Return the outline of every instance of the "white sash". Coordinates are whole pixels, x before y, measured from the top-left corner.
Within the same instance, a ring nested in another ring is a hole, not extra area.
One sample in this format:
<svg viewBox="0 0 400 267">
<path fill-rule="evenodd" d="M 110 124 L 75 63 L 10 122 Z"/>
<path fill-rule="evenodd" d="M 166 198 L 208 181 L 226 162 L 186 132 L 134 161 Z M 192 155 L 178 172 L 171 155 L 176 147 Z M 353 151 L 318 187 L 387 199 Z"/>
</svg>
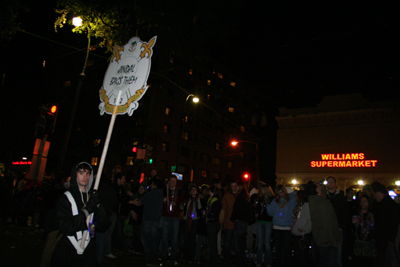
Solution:
<svg viewBox="0 0 400 267">
<path fill-rule="evenodd" d="M 84 246 L 82 249 L 80 245 L 83 234 L 83 232 L 82 231 L 78 231 L 77 233 L 76 231 L 76 237 L 74 236 L 67 236 L 70 241 L 75 248 L 77 252 L 77 254 L 83 254 L 85 248 L 86 248 L 90 241 L 90 234 L 86 234 L 86 238 Z M 66 195 L 68 199 L 71 204 L 71 207 L 73 216 L 75 216 L 79 214 L 76 203 L 72 195 L 69 191 L 66 191 L 64 194 Z M 87 230 L 83 231 L 86 232 L 87 232 Z"/>
</svg>

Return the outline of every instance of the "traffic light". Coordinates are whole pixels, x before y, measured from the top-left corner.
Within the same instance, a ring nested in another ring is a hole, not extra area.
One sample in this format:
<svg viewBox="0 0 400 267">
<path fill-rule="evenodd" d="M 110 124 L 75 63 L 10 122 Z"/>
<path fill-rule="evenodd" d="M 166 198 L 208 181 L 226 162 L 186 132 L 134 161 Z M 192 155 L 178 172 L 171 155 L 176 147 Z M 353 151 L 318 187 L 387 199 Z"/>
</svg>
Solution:
<svg viewBox="0 0 400 267">
<path fill-rule="evenodd" d="M 246 181 L 247 181 L 251 178 L 250 177 L 249 173 L 244 173 L 243 175 L 243 179 Z"/>
<path fill-rule="evenodd" d="M 132 152 L 136 153 L 137 151 L 137 147 L 135 145 L 132 149 Z"/>
<path fill-rule="evenodd" d="M 55 125 L 58 112 L 58 105 L 54 104 L 48 104 L 47 106 L 46 121 L 45 134 L 49 135 L 53 133 Z"/>
</svg>

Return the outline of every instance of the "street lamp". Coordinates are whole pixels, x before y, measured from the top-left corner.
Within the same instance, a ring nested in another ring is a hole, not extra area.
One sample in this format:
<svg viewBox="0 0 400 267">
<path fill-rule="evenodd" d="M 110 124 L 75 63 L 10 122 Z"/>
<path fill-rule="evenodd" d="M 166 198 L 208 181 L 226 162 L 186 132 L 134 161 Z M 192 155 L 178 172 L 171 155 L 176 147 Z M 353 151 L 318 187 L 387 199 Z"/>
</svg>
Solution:
<svg viewBox="0 0 400 267">
<path fill-rule="evenodd" d="M 259 181 L 259 155 L 258 144 L 259 143 L 250 141 L 244 140 L 239 141 L 233 140 L 235 141 L 231 141 L 231 145 L 234 146 L 238 145 L 240 143 L 250 143 L 254 145 L 255 145 L 256 149 L 256 173 L 257 181 Z"/>
<path fill-rule="evenodd" d="M 185 119 L 185 111 L 187 102 L 192 96 L 192 100 L 194 103 L 198 103 L 199 102 L 199 98 L 192 94 L 189 94 L 186 98 L 183 108 L 183 115 L 180 121 L 180 126 L 178 134 L 179 136 L 178 135 L 177 153 L 175 167 L 175 172 L 178 172 L 178 163 L 180 150 L 180 146 L 182 137 L 183 122 Z"/>
<path fill-rule="evenodd" d="M 61 155 L 59 159 L 57 170 L 58 176 L 57 174 L 58 177 L 60 173 L 63 165 L 68 144 L 71 132 L 76 111 L 80 96 L 80 94 L 83 84 L 83 82 L 85 78 L 86 77 L 85 72 L 87 66 L 88 56 L 89 56 L 91 40 L 90 35 L 90 26 L 87 26 L 87 30 L 88 32 L 87 36 L 88 40 L 85 59 L 82 71 L 79 75 L 79 80 L 77 88 L 73 105 L 70 116 L 70 119 L 67 130 L 66 129 L 64 140 L 62 147 Z M 72 20 L 73 25 L 76 27 L 80 27 L 84 24 L 82 24 L 82 19 L 79 17 L 74 17 Z"/>
</svg>

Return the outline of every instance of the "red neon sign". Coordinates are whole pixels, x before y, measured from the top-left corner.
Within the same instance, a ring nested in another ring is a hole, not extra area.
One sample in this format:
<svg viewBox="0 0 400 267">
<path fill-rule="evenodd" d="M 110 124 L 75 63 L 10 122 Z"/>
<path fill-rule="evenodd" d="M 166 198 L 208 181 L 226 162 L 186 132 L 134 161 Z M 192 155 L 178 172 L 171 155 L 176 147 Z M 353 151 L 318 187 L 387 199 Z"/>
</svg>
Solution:
<svg viewBox="0 0 400 267">
<path fill-rule="evenodd" d="M 315 168 L 324 167 L 353 167 L 376 167 L 378 160 L 365 160 L 365 153 L 348 153 L 344 154 L 321 154 L 321 161 L 311 161 L 311 167 Z"/>
<path fill-rule="evenodd" d="M 12 165 L 31 165 L 32 163 L 32 161 L 14 161 L 13 160 Z"/>
</svg>

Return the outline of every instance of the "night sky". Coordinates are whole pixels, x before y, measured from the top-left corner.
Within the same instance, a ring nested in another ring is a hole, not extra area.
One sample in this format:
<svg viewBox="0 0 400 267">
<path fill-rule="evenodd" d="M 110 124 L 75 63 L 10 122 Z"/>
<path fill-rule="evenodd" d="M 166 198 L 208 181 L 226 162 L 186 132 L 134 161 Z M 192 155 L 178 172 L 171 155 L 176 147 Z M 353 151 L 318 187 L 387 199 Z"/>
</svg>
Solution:
<svg viewBox="0 0 400 267">
<path fill-rule="evenodd" d="M 248 1 L 231 16 L 233 32 L 225 44 L 223 51 L 214 51 L 218 58 L 235 73 L 263 93 L 266 111 L 276 113 L 277 108 L 282 106 L 295 107 L 315 105 L 326 95 L 361 92 L 368 100 L 381 100 L 399 98 L 400 73 L 399 60 L 400 23 L 399 19 L 400 9 L 396 1 L 363 2 L 357 1 L 306 4 L 302 3 L 258 3 L 261 1 Z M 5 74 L 4 84 L 0 88 L 3 115 L 0 123 L 3 139 L 18 142 L 18 138 L 30 138 L 32 130 L 25 127 L 36 117 L 37 107 L 42 103 L 52 101 L 52 94 L 50 90 L 39 85 L 52 78 L 39 71 L 44 58 L 50 64 L 58 62 L 52 66 L 63 66 L 63 61 L 74 50 L 55 43 L 49 40 L 84 49 L 86 45 L 86 36 L 72 33 L 69 25 L 54 33 L 54 22 L 57 15 L 54 11 L 55 6 L 53 1 L 40 1 L 36 6 L 30 6 L 30 12 L 19 18 L 22 29 L 47 39 L 45 40 L 19 31 L 9 43 L 1 43 L 0 67 L 1 75 Z M 82 52 L 82 62 L 75 63 L 82 67 L 84 56 Z"/>
</svg>

